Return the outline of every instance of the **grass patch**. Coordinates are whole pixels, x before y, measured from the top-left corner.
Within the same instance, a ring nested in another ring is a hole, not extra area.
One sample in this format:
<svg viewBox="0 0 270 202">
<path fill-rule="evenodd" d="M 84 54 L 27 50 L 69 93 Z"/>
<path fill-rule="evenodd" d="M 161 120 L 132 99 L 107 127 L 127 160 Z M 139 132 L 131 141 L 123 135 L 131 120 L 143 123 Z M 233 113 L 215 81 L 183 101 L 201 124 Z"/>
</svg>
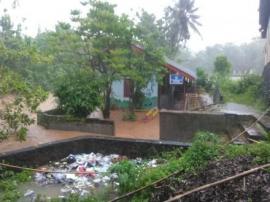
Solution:
<svg viewBox="0 0 270 202">
<path fill-rule="evenodd" d="M 228 145 L 224 150 L 224 156 L 227 158 L 234 158 L 238 156 L 251 156 L 255 158 L 256 163 L 262 164 L 270 162 L 270 144 L 267 142 L 261 142 L 261 143 L 245 145 Z"/>
<path fill-rule="evenodd" d="M 15 173 L 12 171 L 1 169 L 0 170 L 0 201 L 3 202 L 11 202 L 16 201 L 21 197 L 21 193 L 18 190 L 18 185 L 22 183 L 24 183 L 31 180 L 32 173 L 28 171 L 24 171 L 19 173 Z"/>
<path fill-rule="evenodd" d="M 119 195 L 136 189 L 149 184 L 166 176 L 172 173 L 177 171 L 190 172 L 194 172 L 196 169 L 201 168 L 206 165 L 208 161 L 215 159 L 220 153 L 220 149 L 219 140 L 217 136 L 211 133 L 207 133 L 201 132 L 195 138 L 192 147 L 190 148 L 184 153 L 179 158 L 179 151 L 168 153 L 163 154 L 163 156 L 168 157 L 167 162 L 160 166 L 155 168 L 143 167 L 139 167 L 134 164 L 125 162 L 120 162 L 113 166 L 111 170 L 112 172 L 116 172 L 120 177 L 118 179 L 118 183 L 120 184 L 119 191 Z M 151 189 L 136 196 L 132 201 L 147 201 L 151 193 Z"/>
</svg>

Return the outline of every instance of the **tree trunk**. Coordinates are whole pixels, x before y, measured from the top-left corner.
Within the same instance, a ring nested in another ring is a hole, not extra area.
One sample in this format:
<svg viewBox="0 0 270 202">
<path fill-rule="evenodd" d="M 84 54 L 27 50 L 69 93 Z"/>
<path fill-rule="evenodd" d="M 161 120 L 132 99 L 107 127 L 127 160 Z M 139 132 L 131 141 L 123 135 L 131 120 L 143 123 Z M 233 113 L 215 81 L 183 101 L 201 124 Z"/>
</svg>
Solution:
<svg viewBox="0 0 270 202">
<path fill-rule="evenodd" d="M 134 94 L 134 93 L 132 91 L 129 103 L 129 112 L 130 114 L 134 114 L 135 110 Z"/>
<path fill-rule="evenodd" d="M 103 111 L 103 115 L 105 119 L 111 118 L 110 117 L 110 113 L 111 101 L 111 96 L 110 98 L 111 92 L 111 85 L 109 85 L 106 91 L 105 96 L 105 105 Z"/>
<path fill-rule="evenodd" d="M 135 100 L 134 96 L 135 98 L 135 92 L 134 83 L 135 82 L 131 81 L 130 92 L 129 108 L 129 112 L 130 114 L 134 114 L 135 112 L 135 103 L 134 98 Z"/>
</svg>

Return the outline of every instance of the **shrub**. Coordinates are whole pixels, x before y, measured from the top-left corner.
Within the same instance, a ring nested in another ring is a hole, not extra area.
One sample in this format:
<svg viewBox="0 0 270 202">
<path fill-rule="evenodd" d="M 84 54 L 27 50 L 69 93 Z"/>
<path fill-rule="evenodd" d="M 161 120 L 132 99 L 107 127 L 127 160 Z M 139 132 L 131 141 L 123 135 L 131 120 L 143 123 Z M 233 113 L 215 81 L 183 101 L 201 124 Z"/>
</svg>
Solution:
<svg viewBox="0 0 270 202">
<path fill-rule="evenodd" d="M 137 166 L 136 166 L 134 162 L 125 160 L 126 161 L 123 161 L 119 162 L 111 167 L 110 172 L 115 173 L 118 175 L 119 189 L 120 193 L 124 193 L 129 191 L 130 190 L 134 187 L 134 183 L 138 174 L 139 170 Z"/>
<path fill-rule="evenodd" d="M 182 167 L 187 171 L 199 168 L 207 164 L 208 161 L 212 160 L 219 155 L 220 151 L 220 141 L 218 137 L 215 134 L 207 132 L 200 132 L 198 133 L 197 133 L 193 141 L 192 146 L 188 150 L 183 156 L 182 159 Z"/>
<path fill-rule="evenodd" d="M 243 94 L 247 92 L 248 91 L 253 91 L 251 92 L 255 95 L 261 95 L 262 91 L 262 79 L 259 75 L 255 75 L 251 74 L 252 75 L 247 75 L 244 77 L 238 82 L 233 86 L 232 91 L 237 94 Z"/>
<path fill-rule="evenodd" d="M 13 134 L 17 136 L 17 138 L 21 141 L 26 139 L 27 132 L 30 125 L 34 123 L 34 119 L 29 115 L 29 112 L 34 112 L 37 108 L 40 103 L 46 100 L 48 93 L 39 87 L 33 87 L 29 84 L 18 74 L 6 68 L 0 67 L 0 97 L 3 96 L 12 94 L 15 98 L 14 102 L 6 104 L 4 109 L 0 111 L 0 122 L 2 123 L 0 129 L 0 141 L 7 139 L 9 135 Z"/>
<path fill-rule="evenodd" d="M 91 72 L 86 70 L 79 70 L 68 74 L 59 79 L 56 85 L 55 95 L 59 98 L 59 109 L 66 114 L 72 115 L 78 117 L 86 117 L 90 113 L 94 111 L 97 107 L 101 106 L 102 102 L 101 90 L 103 85 L 99 78 Z"/>
<path fill-rule="evenodd" d="M 25 171 L 18 173 L 15 174 L 14 172 L 0 168 L 0 201 L 6 202 L 7 201 L 16 201 L 20 198 L 22 194 L 18 191 L 18 185 L 22 183 L 29 182 L 27 181 L 31 180 L 31 172 Z"/>
<path fill-rule="evenodd" d="M 5 121 L 5 124 L 1 131 L 0 140 L 6 138 L 10 134 L 14 134 L 16 135 L 18 140 L 22 141 L 26 140 L 26 136 L 28 131 L 27 127 L 34 123 L 34 119 L 33 119 L 27 114 L 23 111 L 24 107 L 24 106 L 20 100 L 21 99 L 17 99 L 14 103 L 8 105 L 1 116 L 1 119 Z"/>
</svg>

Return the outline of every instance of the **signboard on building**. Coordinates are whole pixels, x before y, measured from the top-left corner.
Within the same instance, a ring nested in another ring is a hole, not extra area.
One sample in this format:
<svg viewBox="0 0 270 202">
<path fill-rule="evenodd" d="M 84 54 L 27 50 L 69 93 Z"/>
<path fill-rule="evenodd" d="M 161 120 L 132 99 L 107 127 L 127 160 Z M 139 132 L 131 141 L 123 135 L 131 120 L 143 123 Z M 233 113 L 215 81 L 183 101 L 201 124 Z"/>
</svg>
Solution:
<svg viewBox="0 0 270 202">
<path fill-rule="evenodd" d="M 179 75 L 175 74 L 170 74 L 170 85 L 182 85 L 184 82 L 184 76 Z"/>
</svg>

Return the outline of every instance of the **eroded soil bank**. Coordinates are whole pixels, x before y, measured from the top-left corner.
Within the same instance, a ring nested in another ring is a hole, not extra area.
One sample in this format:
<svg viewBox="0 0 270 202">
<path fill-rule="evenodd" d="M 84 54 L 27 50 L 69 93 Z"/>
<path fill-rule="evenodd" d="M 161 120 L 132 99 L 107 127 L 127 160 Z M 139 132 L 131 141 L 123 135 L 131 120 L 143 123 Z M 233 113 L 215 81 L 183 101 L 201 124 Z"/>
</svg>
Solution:
<svg viewBox="0 0 270 202">
<path fill-rule="evenodd" d="M 261 170 L 245 177 L 236 179 L 226 183 L 206 189 L 202 191 L 193 193 L 181 199 L 182 201 L 189 202 L 203 202 L 207 201 L 220 202 L 230 202 L 234 201 L 249 202 L 255 202 L 270 201 L 270 174 L 269 170 Z M 171 179 L 160 186 L 156 188 L 151 201 L 164 201 L 175 195 L 177 193 L 182 193 L 206 184 L 214 182 L 236 174 L 253 168 L 259 165 L 260 163 L 255 163 L 255 158 L 243 156 L 232 159 L 226 159 L 210 162 L 206 168 L 194 174 L 189 174 L 180 178 L 183 180 L 175 179 Z"/>
</svg>

